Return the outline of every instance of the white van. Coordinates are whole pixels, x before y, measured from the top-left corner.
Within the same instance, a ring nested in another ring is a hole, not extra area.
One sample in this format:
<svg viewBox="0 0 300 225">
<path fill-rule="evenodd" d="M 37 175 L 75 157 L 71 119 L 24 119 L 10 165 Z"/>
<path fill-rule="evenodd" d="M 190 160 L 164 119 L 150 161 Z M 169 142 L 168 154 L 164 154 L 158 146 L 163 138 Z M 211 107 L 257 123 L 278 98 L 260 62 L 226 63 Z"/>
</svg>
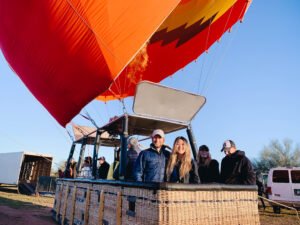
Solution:
<svg viewBox="0 0 300 225">
<path fill-rule="evenodd" d="M 277 202 L 298 208 L 300 207 L 300 167 L 278 167 L 276 168 L 272 168 L 269 172 L 268 176 L 267 189 L 266 191 L 269 199 Z M 275 213 L 280 213 L 280 206 L 273 204 L 273 208 Z"/>
</svg>

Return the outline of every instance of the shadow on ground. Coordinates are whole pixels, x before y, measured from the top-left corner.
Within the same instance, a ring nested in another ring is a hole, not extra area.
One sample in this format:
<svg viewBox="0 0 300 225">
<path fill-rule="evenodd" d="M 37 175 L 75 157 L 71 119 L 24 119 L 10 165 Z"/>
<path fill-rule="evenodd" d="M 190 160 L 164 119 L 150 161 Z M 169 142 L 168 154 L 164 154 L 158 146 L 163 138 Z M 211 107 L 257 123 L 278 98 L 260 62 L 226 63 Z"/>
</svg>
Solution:
<svg viewBox="0 0 300 225">
<path fill-rule="evenodd" d="M 7 197 L 8 198 L 1 196 L 0 199 L 0 205 L 4 205 L 14 208 L 19 208 L 25 206 L 31 208 L 49 208 L 49 207 L 38 205 L 35 204 L 30 202 L 19 200 L 13 200 Z"/>
<path fill-rule="evenodd" d="M 2 192 L 13 193 L 18 194 L 18 188 L 15 186 L 5 185 L 1 184 L 3 185 L 0 185 L 0 191 Z"/>
</svg>

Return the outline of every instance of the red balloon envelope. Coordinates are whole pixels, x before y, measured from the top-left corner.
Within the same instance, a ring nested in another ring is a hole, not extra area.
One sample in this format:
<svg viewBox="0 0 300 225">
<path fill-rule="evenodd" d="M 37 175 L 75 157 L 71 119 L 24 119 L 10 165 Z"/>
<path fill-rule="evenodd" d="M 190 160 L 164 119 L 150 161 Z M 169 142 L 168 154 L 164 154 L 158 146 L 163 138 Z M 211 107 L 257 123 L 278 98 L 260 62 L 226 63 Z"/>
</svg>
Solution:
<svg viewBox="0 0 300 225">
<path fill-rule="evenodd" d="M 143 79 L 158 82 L 172 74 L 194 60 L 206 50 L 228 30 L 233 24 L 242 19 L 251 1 L 241 0 L 150 0 L 146 1 L 122 0 L 97 0 L 93 1 L 79 0 L 62 0 L 58 1 L 46 0 L 39 1 L 35 0 L 22 1 L 12 0 L 0 0 L 0 47 L 6 59 L 12 68 L 32 93 L 61 125 L 65 125 L 88 103 L 97 97 L 102 100 L 120 99 L 134 94 L 136 84 Z"/>
</svg>

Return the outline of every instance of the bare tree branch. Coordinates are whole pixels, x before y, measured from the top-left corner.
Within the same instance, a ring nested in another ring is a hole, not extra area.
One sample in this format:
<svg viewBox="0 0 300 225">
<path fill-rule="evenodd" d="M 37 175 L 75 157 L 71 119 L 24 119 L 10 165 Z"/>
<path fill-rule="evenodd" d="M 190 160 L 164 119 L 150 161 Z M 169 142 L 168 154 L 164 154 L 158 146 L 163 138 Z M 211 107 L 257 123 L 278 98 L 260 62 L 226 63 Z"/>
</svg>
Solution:
<svg viewBox="0 0 300 225">
<path fill-rule="evenodd" d="M 282 166 L 282 167 L 289 166 L 293 166 L 295 167 L 300 166 L 300 146 L 298 145 L 294 147 L 293 146 L 293 141 L 289 139 L 284 139 L 286 140 L 283 140 L 282 144 L 277 140 L 272 140 L 268 146 L 264 146 L 262 152 L 261 150 L 259 159 L 257 159 L 253 160 L 253 164 L 255 169 L 260 171 L 263 172 L 267 172 L 270 168 Z"/>
</svg>

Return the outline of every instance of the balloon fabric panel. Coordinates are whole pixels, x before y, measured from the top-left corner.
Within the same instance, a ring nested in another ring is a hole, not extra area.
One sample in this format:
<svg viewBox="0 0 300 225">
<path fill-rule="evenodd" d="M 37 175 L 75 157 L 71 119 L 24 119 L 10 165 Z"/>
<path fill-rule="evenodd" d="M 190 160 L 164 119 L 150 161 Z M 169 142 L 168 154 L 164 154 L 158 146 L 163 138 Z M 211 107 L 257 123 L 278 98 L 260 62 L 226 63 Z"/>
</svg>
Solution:
<svg viewBox="0 0 300 225">
<path fill-rule="evenodd" d="M 31 92 L 63 127 L 88 103 L 101 93 L 105 92 L 114 80 L 127 65 L 180 1 L 178 0 L 151 0 L 147 1 L 121 0 L 97 0 L 93 1 L 79 0 L 68 0 L 54 1 L 50 0 L 34 1 L 0 0 L 0 48 L 11 67 Z"/>
</svg>

